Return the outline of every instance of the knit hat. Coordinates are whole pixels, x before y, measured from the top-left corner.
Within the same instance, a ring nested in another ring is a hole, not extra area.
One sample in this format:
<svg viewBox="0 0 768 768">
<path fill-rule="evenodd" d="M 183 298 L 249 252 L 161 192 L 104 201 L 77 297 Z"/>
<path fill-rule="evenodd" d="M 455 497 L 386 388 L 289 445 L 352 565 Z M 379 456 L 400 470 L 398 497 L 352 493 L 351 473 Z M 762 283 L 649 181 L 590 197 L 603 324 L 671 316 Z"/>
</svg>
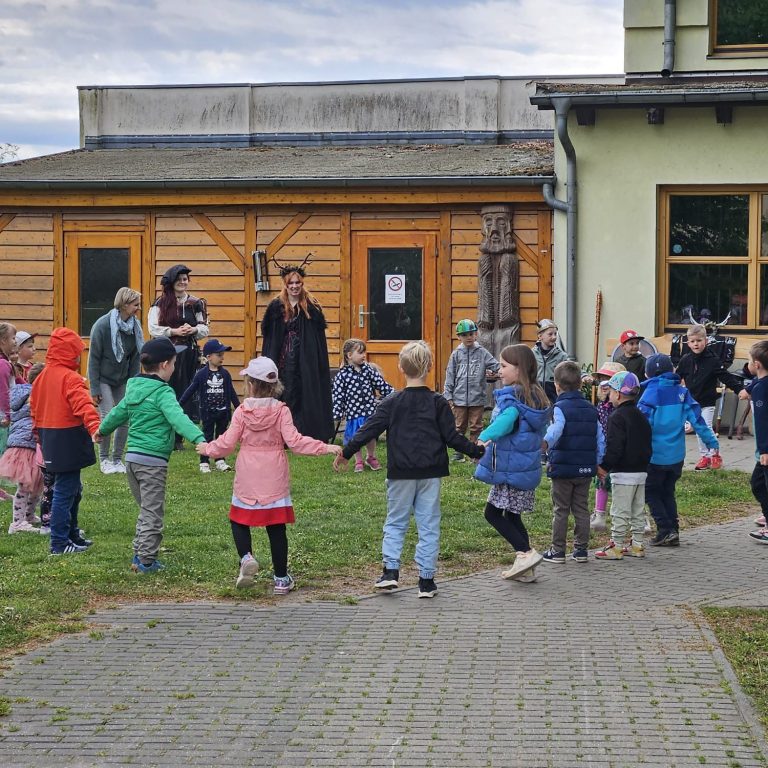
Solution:
<svg viewBox="0 0 768 768">
<path fill-rule="evenodd" d="M 240 371 L 240 375 L 246 376 L 270 383 L 274 383 L 278 381 L 278 370 L 274 362 L 268 357 L 261 356 L 257 358 L 250 360 L 247 367 Z"/>
<path fill-rule="evenodd" d="M 609 360 L 603 363 L 599 369 L 595 371 L 595 374 L 611 377 L 615 374 L 626 370 L 625 366 L 620 363 Z"/>
<path fill-rule="evenodd" d="M 674 368 L 670 357 L 664 354 L 657 353 L 648 357 L 645 367 L 646 376 L 650 378 L 660 375 L 664 373 L 673 372 Z"/>
<path fill-rule="evenodd" d="M 623 344 L 631 340 L 642 340 L 646 337 L 641 336 L 636 330 L 628 329 L 623 332 L 620 337 L 620 343 Z"/>
<path fill-rule="evenodd" d="M 553 328 L 557 331 L 558 327 L 557 325 L 553 320 L 549 319 L 540 319 L 537 324 L 537 335 L 540 335 L 547 330 Z"/>
<path fill-rule="evenodd" d="M 141 349 L 140 361 L 144 364 L 155 365 L 170 360 L 180 353 L 185 351 L 188 347 L 174 345 L 168 337 L 161 337 L 152 339 L 144 343 Z"/>
<path fill-rule="evenodd" d="M 606 384 L 609 388 L 613 389 L 623 395 L 630 397 L 636 396 L 639 392 L 640 388 L 640 384 L 636 375 L 630 372 L 624 371 L 620 371 L 610 378 Z"/>
</svg>

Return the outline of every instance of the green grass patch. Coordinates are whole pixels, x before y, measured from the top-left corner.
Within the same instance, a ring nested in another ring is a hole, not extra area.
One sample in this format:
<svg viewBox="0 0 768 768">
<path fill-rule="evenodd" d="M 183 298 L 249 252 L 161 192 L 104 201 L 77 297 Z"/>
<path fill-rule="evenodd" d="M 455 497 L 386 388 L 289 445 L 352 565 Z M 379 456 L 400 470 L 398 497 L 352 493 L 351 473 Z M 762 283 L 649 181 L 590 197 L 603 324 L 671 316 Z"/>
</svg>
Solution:
<svg viewBox="0 0 768 768">
<path fill-rule="evenodd" d="M 196 599 L 232 599 L 263 602 L 273 600 L 268 541 L 263 529 L 253 529 L 254 554 L 263 565 L 254 589 L 240 593 L 233 588 L 238 566 L 228 519 L 233 473 L 200 474 L 196 455 L 190 448 L 172 455 L 167 495 L 164 548 L 159 558 L 168 566 L 162 573 L 138 575 L 129 569 L 137 510 L 123 475 L 102 475 L 94 466 L 83 472 L 84 495 L 80 510 L 80 525 L 96 543 L 87 554 L 49 558 L 48 538 L 30 534 L 0 535 L 0 652 L 9 652 L 63 633 L 84 630 L 86 614 L 96 607 L 127 601 L 180 601 Z M 382 525 L 386 514 L 385 472 L 333 473 L 330 457 L 290 457 L 297 522 L 289 528 L 289 564 L 303 595 L 353 602 L 355 596 L 369 592 L 373 577 L 379 572 Z M 451 464 L 451 476 L 443 481 L 440 577 L 464 574 L 512 562 L 512 550 L 482 518 L 489 486 L 471 480 L 473 464 Z M 743 516 L 753 504 L 746 474 L 722 471 L 715 473 L 685 473 L 677 488 L 683 526 L 699 525 Z M 548 547 L 551 521 L 548 480 L 544 480 L 537 493 L 536 510 L 525 519 L 535 547 Z M 410 580 L 416 535 L 412 525 L 403 553 L 404 577 Z M 0 526 L 10 523 L 10 503 L 0 505 Z M 379 456 L 385 461 L 387 452 L 382 444 Z"/>
<path fill-rule="evenodd" d="M 762 609 L 705 607 L 703 610 L 724 652 L 735 671 L 742 687 L 752 698 L 764 728 L 768 731 L 768 663 L 765 652 L 768 647 L 768 610 Z"/>
</svg>

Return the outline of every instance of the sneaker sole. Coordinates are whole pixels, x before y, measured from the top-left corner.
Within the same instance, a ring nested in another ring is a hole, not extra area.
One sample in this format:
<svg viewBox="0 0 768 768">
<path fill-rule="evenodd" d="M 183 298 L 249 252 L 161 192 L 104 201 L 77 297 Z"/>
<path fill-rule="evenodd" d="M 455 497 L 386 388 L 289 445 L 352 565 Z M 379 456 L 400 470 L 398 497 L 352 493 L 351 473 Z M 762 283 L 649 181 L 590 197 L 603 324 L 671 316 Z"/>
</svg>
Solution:
<svg viewBox="0 0 768 768">
<path fill-rule="evenodd" d="M 399 582 L 391 580 L 383 582 L 378 582 L 374 584 L 374 589 L 385 590 L 393 590 L 399 588 Z"/>
<path fill-rule="evenodd" d="M 419 591 L 418 596 L 419 599 L 425 598 L 428 599 L 434 598 L 437 594 L 437 590 L 433 590 L 435 591 L 431 591 L 425 592 Z"/>
<path fill-rule="evenodd" d="M 286 595 L 290 593 L 296 587 L 292 585 L 291 587 L 275 587 L 273 591 L 275 595 Z"/>
<path fill-rule="evenodd" d="M 523 574 L 512 579 L 521 583 L 531 583 L 536 582 L 538 577 L 536 573 L 535 574 L 535 569 L 531 569 L 531 570 Z"/>
<path fill-rule="evenodd" d="M 236 582 L 236 588 L 241 589 L 253 587 L 255 583 L 255 576 L 259 569 L 259 563 L 253 559 L 243 566 Z"/>
<path fill-rule="evenodd" d="M 758 542 L 756 543 L 764 544 L 768 544 L 768 537 L 762 536 L 756 536 L 752 534 L 754 533 L 750 533 L 749 535 L 752 540 Z"/>
<path fill-rule="evenodd" d="M 565 564 L 566 560 L 566 558 L 565 557 L 561 558 L 551 558 L 543 557 L 543 562 L 545 563 L 558 564 Z"/>
<path fill-rule="evenodd" d="M 577 557 L 571 556 L 571 560 L 578 563 L 584 563 L 589 562 L 589 557 L 587 556 L 583 556 Z"/>
<path fill-rule="evenodd" d="M 512 568 L 501 573 L 501 577 L 506 580 L 514 580 L 518 577 L 530 571 L 540 564 L 543 560 L 543 556 L 539 553 L 534 561 L 516 571 L 514 569 L 514 563 Z"/>
</svg>

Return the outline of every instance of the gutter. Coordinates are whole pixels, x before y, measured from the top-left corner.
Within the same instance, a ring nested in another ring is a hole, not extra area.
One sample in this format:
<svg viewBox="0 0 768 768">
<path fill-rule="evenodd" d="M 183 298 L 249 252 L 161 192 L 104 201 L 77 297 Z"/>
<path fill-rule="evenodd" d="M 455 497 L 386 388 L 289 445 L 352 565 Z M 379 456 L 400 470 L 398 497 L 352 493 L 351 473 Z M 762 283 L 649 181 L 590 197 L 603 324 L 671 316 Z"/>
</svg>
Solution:
<svg viewBox="0 0 768 768">
<path fill-rule="evenodd" d="M 737 103 L 747 106 L 768 103 L 768 88 L 762 85 L 761 90 L 751 88 L 726 90 L 717 88 L 683 89 L 674 89 L 668 86 L 663 89 L 647 88 L 631 90 L 592 92 L 553 92 L 531 96 L 530 100 L 532 104 L 541 108 L 552 108 L 556 101 L 566 98 L 572 101 L 574 106 L 585 106 L 589 105 L 600 106 L 643 106 L 663 104 L 701 106 L 726 103 Z"/>
<path fill-rule="evenodd" d="M 552 208 L 566 213 L 566 256 L 567 260 L 566 283 L 566 327 L 567 331 L 566 346 L 573 359 L 578 359 L 576 344 L 576 288 L 577 220 L 577 169 L 575 149 L 568 133 L 568 116 L 571 106 L 570 98 L 552 99 L 556 115 L 556 129 L 558 137 L 566 155 L 567 164 L 566 189 L 566 201 L 562 201 L 554 197 L 552 182 L 545 182 L 542 186 L 543 195 L 546 203 Z"/>
<path fill-rule="evenodd" d="M 675 58 L 676 14 L 676 0 L 665 0 L 664 7 L 664 30 L 663 53 L 663 66 L 660 73 L 662 77 L 669 78 L 674 70 Z"/>
</svg>

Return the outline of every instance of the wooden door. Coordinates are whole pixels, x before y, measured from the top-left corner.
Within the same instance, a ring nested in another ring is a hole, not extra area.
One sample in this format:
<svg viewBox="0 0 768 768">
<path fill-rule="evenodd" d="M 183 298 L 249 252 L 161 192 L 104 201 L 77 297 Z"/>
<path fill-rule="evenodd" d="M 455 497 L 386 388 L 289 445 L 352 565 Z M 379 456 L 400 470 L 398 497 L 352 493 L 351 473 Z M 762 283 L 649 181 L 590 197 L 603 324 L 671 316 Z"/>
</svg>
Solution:
<svg viewBox="0 0 768 768">
<path fill-rule="evenodd" d="M 404 386 L 405 381 L 397 366 L 399 350 L 407 341 L 422 339 L 428 342 L 435 354 L 437 333 L 437 234 L 428 232 L 408 233 L 353 233 L 351 273 L 352 325 L 351 334 L 366 341 L 368 361 L 380 365 L 387 381 L 397 388 Z M 433 367 L 428 380 L 429 386 L 435 387 L 435 371 Z"/>
<path fill-rule="evenodd" d="M 115 295 L 119 288 L 126 286 L 141 291 L 141 257 L 142 235 L 133 233 L 118 234 L 82 233 L 66 233 L 65 239 L 64 282 L 64 324 L 80 334 L 86 344 L 86 351 L 81 360 L 81 371 L 86 372 L 90 330 L 96 320 L 113 308 Z"/>
</svg>

